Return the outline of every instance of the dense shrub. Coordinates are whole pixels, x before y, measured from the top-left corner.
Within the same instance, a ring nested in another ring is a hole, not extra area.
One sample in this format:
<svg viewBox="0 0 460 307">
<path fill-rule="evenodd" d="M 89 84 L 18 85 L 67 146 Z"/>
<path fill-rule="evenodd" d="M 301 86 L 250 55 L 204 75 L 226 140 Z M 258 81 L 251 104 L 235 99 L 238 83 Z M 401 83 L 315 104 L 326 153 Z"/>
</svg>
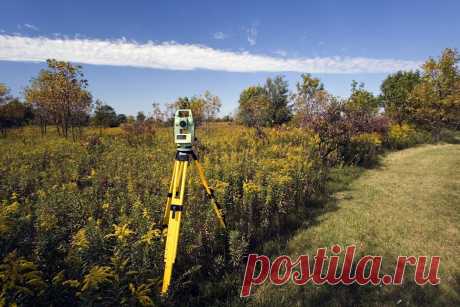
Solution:
<svg viewBox="0 0 460 307">
<path fill-rule="evenodd" d="M 428 142 L 432 139 L 429 133 L 419 130 L 415 129 L 415 127 L 411 125 L 407 124 L 391 124 L 386 137 L 385 144 L 388 148 L 395 149 L 401 149 L 416 145 L 421 143 Z"/>
<path fill-rule="evenodd" d="M 352 82 L 352 94 L 349 99 L 344 100 L 333 96 L 326 91 L 320 80 L 307 75 L 302 75 L 302 81 L 297 84 L 297 91 L 294 95 L 294 103 L 295 115 L 293 123 L 314 132 L 318 138 L 319 150 L 321 158 L 328 166 L 334 166 L 342 163 L 361 164 L 372 164 L 381 148 L 381 137 L 387 133 L 390 119 L 378 112 L 379 100 L 371 93 L 365 90 L 363 85 L 358 86 L 357 82 Z"/>
<path fill-rule="evenodd" d="M 122 123 L 121 127 L 124 133 L 124 136 L 129 145 L 135 146 L 148 143 L 152 144 L 154 136 L 155 138 L 156 127 L 156 123 L 151 120 L 146 120 L 142 121 L 138 121 L 131 123 Z"/>
<path fill-rule="evenodd" d="M 356 135 L 352 137 L 350 143 L 344 148 L 344 152 L 342 152 L 343 160 L 352 163 L 367 166 L 374 164 L 377 160 L 378 155 L 382 149 L 382 139 L 381 135 L 375 132 L 370 133 L 364 133 Z"/>
</svg>

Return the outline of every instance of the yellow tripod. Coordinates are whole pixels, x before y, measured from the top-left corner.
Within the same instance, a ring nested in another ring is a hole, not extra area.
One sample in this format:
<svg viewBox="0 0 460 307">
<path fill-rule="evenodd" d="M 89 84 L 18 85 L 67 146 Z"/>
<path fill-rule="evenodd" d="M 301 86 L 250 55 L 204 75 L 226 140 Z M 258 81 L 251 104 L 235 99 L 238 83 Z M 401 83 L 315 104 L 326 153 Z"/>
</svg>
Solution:
<svg viewBox="0 0 460 307">
<path fill-rule="evenodd" d="M 204 170 L 192 148 L 184 150 L 177 149 L 173 170 L 172 179 L 170 185 L 163 222 L 163 227 L 167 228 L 167 235 L 164 258 L 165 264 L 163 283 L 161 291 L 162 295 L 167 295 L 171 279 L 174 263 L 176 257 L 179 237 L 181 216 L 184 208 L 184 196 L 185 190 L 187 169 L 190 163 L 190 159 L 194 161 L 200 178 L 201 183 L 211 201 L 212 207 L 217 217 L 219 224 L 224 228 L 226 227 L 223 212 L 216 200 L 212 189 L 211 189 L 205 176 Z"/>
</svg>

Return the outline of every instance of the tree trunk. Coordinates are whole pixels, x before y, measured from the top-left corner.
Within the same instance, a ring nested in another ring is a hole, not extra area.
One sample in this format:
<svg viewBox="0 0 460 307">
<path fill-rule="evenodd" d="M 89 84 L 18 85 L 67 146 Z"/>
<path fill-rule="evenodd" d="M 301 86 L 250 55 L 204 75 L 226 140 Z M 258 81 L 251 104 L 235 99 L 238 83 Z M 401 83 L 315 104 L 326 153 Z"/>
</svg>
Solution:
<svg viewBox="0 0 460 307">
<path fill-rule="evenodd" d="M 438 127 L 434 127 L 432 131 L 432 137 L 434 142 L 437 143 L 440 141 L 441 135 L 441 128 Z"/>
</svg>

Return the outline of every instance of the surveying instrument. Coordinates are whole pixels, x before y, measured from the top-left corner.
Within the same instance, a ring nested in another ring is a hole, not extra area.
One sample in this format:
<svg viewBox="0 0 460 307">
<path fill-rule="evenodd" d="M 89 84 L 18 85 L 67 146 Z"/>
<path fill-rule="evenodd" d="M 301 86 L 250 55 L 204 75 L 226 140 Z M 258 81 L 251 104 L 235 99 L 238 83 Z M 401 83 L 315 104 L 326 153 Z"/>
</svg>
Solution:
<svg viewBox="0 0 460 307">
<path fill-rule="evenodd" d="M 180 228 L 181 216 L 184 209 L 184 195 L 186 187 L 186 177 L 189 164 L 193 160 L 197 169 L 202 186 L 211 202 L 211 205 L 215 213 L 220 226 L 226 228 L 223 211 L 215 198 L 213 189 L 210 188 L 202 166 L 193 150 L 193 142 L 196 140 L 195 135 L 195 125 L 193 119 L 191 110 L 187 109 L 181 109 L 176 111 L 174 121 L 174 136 L 177 147 L 171 181 L 168 194 L 163 221 L 163 226 L 167 231 L 164 260 L 165 264 L 163 281 L 161 293 L 164 296 L 168 294 L 168 290 L 171 280 L 173 268 L 177 253 Z"/>
</svg>

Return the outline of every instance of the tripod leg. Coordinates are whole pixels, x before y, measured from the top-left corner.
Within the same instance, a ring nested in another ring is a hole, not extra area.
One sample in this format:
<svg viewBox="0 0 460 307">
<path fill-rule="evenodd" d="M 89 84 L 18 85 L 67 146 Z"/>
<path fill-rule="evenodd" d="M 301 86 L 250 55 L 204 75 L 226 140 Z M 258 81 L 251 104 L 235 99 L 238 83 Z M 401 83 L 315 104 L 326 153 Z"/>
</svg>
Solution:
<svg viewBox="0 0 460 307">
<path fill-rule="evenodd" d="M 163 219 L 163 223 L 162 227 L 165 228 L 167 227 L 169 220 L 171 202 L 173 194 L 173 192 L 175 181 L 174 181 L 177 176 L 177 174 L 179 166 L 179 161 L 175 160 L 169 190 L 167 200 L 165 207 L 165 210 Z"/>
<path fill-rule="evenodd" d="M 173 267 L 177 253 L 178 242 L 179 238 L 181 216 L 183 209 L 183 204 L 186 180 L 187 167 L 189 162 L 187 161 L 178 161 L 176 175 L 174 178 L 172 196 L 169 215 L 167 237 L 165 251 L 165 268 L 161 295 L 167 295 L 167 294 L 171 279 Z"/>
<path fill-rule="evenodd" d="M 201 164 L 197 158 L 195 154 L 193 156 L 199 175 L 202 185 L 211 201 L 211 205 L 215 213 L 221 227 L 226 228 L 225 219 L 221 206 L 216 201 L 213 189 L 210 188 L 204 172 L 204 170 Z"/>
</svg>

